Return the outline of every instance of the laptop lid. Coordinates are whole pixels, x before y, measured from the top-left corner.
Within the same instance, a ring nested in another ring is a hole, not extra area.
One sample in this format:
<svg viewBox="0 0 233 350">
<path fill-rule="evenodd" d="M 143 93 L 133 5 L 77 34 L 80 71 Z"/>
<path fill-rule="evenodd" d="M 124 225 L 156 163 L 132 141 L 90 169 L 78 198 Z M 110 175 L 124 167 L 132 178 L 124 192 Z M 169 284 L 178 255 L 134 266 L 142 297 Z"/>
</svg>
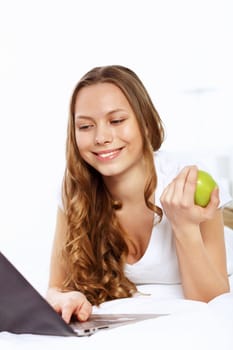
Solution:
<svg viewBox="0 0 233 350">
<path fill-rule="evenodd" d="M 74 321 L 68 325 L 61 317 L 28 281 L 24 277 L 0 251 L 0 331 L 7 331 L 13 333 L 20 334 L 24 333 L 42 335 L 69 336 L 88 336 L 94 334 L 96 331 L 110 328 L 161 316 L 166 314 L 94 314 L 85 322 Z"/>
<path fill-rule="evenodd" d="M 0 331 L 6 331 L 14 333 L 26 333 L 44 335 L 73 336 L 76 334 L 73 330 L 48 303 L 10 262 L 0 251 Z"/>
</svg>

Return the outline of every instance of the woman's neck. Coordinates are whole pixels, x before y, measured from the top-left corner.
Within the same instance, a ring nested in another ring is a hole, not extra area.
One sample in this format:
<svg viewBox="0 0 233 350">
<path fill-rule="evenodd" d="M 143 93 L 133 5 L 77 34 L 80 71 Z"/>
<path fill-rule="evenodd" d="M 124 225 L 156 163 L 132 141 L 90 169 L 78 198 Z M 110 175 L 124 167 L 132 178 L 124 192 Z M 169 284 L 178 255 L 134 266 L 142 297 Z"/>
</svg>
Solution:
<svg viewBox="0 0 233 350">
<path fill-rule="evenodd" d="M 135 203 L 133 204 L 139 203 L 143 200 L 144 202 L 144 190 L 147 176 L 144 162 L 138 166 L 125 173 L 118 176 L 107 177 L 103 178 L 108 189 L 112 196 L 112 198 L 123 203 Z"/>
</svg>

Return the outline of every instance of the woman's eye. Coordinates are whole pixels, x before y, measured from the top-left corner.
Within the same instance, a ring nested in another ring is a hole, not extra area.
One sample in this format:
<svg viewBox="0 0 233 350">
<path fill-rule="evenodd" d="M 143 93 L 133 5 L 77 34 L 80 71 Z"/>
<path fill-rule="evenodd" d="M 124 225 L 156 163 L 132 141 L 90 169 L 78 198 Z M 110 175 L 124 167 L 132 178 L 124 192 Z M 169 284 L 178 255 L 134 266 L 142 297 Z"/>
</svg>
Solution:
<svg viewBox="0 0 233 350">
<path fill-rule="evenodd" d="M 122 123 L 125 119 L 115 119 L 111 121 L 111 124 L 118 124 Z"/>
<path fill-rule="evenodd" d="M 93 126 L 93 124 L 84 124 L 82 125 L 78 125 L 78 129 L 81 130 L 88 130 L 92 128 Z"/>
</svg>

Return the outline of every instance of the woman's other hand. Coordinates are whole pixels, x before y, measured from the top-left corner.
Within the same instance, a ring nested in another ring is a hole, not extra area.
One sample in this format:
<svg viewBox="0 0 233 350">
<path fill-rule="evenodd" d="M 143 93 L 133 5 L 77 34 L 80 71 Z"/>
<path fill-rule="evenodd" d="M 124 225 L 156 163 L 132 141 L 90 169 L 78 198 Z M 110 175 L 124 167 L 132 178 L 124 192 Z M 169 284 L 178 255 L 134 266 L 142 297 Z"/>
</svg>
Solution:
<svg viewBox="0 0 233 350">
<path fill-rule="evenodd" d="M 182 169 L 180 173 L 173 180 L 164 190 L 160 199 L 164 210 L 171 224 L 177 226 L 189 224 L 198 225 L 202 222 L 213 218 L 218 208 L 219 202 L 219 192 L 218 188 L 214 189 L 211 195 L 211 199 L 209 203 L 205 208 L 195 205 L 194 200 L 194 194 L 196 189 L 197 181 L 197 174 L 198 168 L 195 166 L 189 166 Z"/>
</svg>

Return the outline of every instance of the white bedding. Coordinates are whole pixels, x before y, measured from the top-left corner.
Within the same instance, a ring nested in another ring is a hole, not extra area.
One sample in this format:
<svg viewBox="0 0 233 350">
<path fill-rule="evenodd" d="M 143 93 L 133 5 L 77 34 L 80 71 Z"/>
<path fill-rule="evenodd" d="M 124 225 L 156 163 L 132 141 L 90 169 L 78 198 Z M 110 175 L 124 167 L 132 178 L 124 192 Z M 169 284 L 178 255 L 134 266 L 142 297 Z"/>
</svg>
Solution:
<svg viewBox="0 0 233 350">
<path fill-rule="evenodd" d="M 80 338 L 76 337 L 61 337 L 29 335 L 17 335 L 6 332 L 0 333 L 0 350 L 28 349 L 33 350 L 61 349 L 65 350 L 124 349 L 128 347 L 132 349 L 179 350 L 183 349 L 224 350 L 233 350 L 233 275 L 230 279 L 232 293 L 230 292 L 216 298 L 208 304 L 183 299 L 182 292 L 179 285 L 144 285 L 138 288 L 143 294 L 133 298 L 116 300 L 104 303 L 98 308 L 94 308 L 94 312 L 99 313 L 153 313 L 157 312 L 162 313 L 169 313 L 170 315 L 129 325 L 123 326 L 109 330 L 100 331 L 89 337 Z"/>
</svg>

